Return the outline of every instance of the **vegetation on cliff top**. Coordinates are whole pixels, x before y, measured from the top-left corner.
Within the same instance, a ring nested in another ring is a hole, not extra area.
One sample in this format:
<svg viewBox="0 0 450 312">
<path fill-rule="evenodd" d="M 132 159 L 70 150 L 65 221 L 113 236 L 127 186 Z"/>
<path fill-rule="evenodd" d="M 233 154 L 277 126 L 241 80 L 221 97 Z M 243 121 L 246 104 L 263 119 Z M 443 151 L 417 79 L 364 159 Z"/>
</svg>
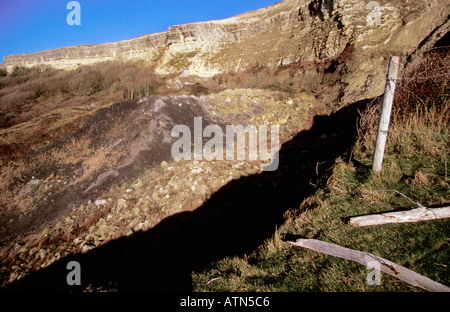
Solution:
<svg viewBox="0 0 450 312">
<path fill-rule="evenodd" d="M 347 158 L 338 160 L 331 173 L 318 183 L 322 186 L 298 207 L 287 212 L 285 221 L 259 249 L 243 257 L 228 257 L 211 264 L 208 268 L 196 270 L 193 274 L 194 290 L 199 291 L 343 291 L 417 291 L 421 290 L 388 275 L 382 274 L 381 285 L 367 285 L 368 268 L 358 264 L 307 250 L 297 249 L 285 242 L 298 238 L 313 238 L 381 256 L 448 286 L 450 279 L 450 223 L 448 219 L 409 224 L 393 224 L 363 228 L 357 228 L 345 222 L 350 216 L 417 208 L 419 203 L 427 207 L 436 207 L 448 205 L 450 198 L 450 178 L 448 174 L 450 121 L 449 78 L 440 74 L 449 71 L 449 57 L 447 53 L 431 53 L 413 69 L 408 72 L 409 79 L 398 84 L 394 108 L 383 170 L 380 175 L 372 173 L 371 166 L 382 99 L 378 99 L 363 114 L 360 121 L 358 139 Z M 427 79 L 419 79 L 425 76 L 432 76 Z"/>
</svg>

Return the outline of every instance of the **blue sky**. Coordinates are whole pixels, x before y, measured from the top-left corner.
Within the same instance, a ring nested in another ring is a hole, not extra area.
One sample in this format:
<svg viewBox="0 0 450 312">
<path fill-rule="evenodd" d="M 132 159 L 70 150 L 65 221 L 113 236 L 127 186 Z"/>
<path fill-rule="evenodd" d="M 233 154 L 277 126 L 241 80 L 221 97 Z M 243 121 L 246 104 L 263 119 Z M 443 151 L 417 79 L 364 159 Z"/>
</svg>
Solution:
<svg viewBox="0 0 450 312">
<path fill-rule="evenodd" d="M 70 26 L 66 21 L 67 16 L 71 11 L 66 8 L 70 0 L 0 0 L 0 63 L 3 63 L 3 56 L 20 53 L 36 52 L 48 49 L 83 44 L 102 43 L 134 38 L 146 34 L 164 31 L 171 26 L 181 24 L 227 18 L 242 13 L 265 7 L 279 1 L 275 0 L 151 0 L 147 1 L 139 0 L 78 0 L 81 7 L 81 25 Z"/>
</svg>

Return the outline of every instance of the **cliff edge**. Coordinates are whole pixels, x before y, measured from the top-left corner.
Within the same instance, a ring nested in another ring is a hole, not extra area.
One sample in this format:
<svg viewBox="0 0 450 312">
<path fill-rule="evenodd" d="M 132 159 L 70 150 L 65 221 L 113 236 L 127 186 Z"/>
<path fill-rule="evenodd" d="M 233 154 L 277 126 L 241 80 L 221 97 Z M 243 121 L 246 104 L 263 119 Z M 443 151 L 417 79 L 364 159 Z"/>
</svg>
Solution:
<svg viewBox="0 0 450 312">
<path fill-rule="evenodd" d="M 357 0 L 285 0 L 268 7 L 222 20 L 172 26 L 165 32 L 151 34 L 128 40 L 102 44 L 72 46 L 33 53 L 12 55 L 4 57 L 4 64 L 10 71 L 15 65 L 30 66 L 45 64 L 60 69 L 70 70 L 79 66 L 109 60 L 143 60 L 154 65 L 158 74 L 163 75 L 173 74 L 184 77 L 209 78 L 221 73 L 236 72 L 259 66 L 284 66 L 295 63 L 312 64 L 314 69 L 321 66 L 328 71 L 343 70 L 341 80 L 345 86 L 342 102 L 350 102 L 365 97 L 377 96 L 383 91 L 385 73 L 389 56 L 395 54 L 405 58 L 411 55 L 428 40 L 441 38 L 448 30 L 449 5 L 446 0 L 429 1 L 383 0 L 370 2 Z"/>
</svg>

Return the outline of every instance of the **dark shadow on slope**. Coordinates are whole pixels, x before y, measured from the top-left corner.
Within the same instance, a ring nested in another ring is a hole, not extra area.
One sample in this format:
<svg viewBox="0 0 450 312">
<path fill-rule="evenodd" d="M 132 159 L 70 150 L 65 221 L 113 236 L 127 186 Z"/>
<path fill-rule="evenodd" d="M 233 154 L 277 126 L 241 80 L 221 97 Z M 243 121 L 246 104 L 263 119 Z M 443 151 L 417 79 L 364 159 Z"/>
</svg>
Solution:
<svg viewBox="0 0 450 312">
<path fill-rule="evenodd" d="M 277 171 L 258 174 L 234 180 L 215 193 L 211 198 L 195 211 L 180 213 L 167 218 L 159 224 L 146 232 L 141 232 L 110 242 L 87 253 L 63 258 L 52 265 L 6 288 L 6 290 L 41 290 L 72 291 L 77 289 L 67 286 L 66 277 L 69 272 L 66 268 L 68 262 L 74 260 L 80 262 L 82 286 L 78 290 L 84 289 L 87 285 L 105 286 L 112 282 L 117 290 L 162 291 L 192 291 L 191 273 L 193 269 L 202 269 L 213 261 L 228 256 L 248 254 L 254 250 L 267 238 L 274 233 L 275 228 L 283 223 L 283 215 L 289 208 L 297 208 L 303 200 L 316 190 L 317 181 L 326 178 L 337 158 L 341 157 L 345 159 L 356 138 L 359 114 L 371 101 L 362 101 L 349 106 L 329 116 L 317 116 L 311 129 L 300 132 L 296 137 L 283 145 L 280 154 L 280 166 Z"/>
</svg>

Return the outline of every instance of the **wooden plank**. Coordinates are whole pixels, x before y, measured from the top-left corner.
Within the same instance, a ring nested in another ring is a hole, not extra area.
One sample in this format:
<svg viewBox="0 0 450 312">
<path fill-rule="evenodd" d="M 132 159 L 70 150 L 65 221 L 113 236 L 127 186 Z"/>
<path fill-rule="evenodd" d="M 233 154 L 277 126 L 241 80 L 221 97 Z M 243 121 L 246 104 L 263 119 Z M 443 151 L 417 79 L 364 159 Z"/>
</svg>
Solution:
<svg viewBox="0 0 450 312">
<path fill-rule="evenodd" d="M 395 277 L 411 285 L 433 292 L 450 292 L 450 288 L 404 267 L 385 259 L 366 252 L 362 252 L 337 245 L 313 239 L 300 239 L 295 242 L 288 242 L 292 245 L 323 253 L 355 262 L 367 266 L 372 266 L 374 262 L 379 262 L 380 271 Z"/>
<path fill-rule="evenodd" d="M 408 211 L 392 212 L 362 216 L 352 217 L 349 219 L 349 223 L 356 226 L 361 227 L 394 223 L 408 223 L 417 222 L 447 218 L 450 218 L 450 207 L 436 208 L 431 208 L 422 207 Z"/>
</svg>

